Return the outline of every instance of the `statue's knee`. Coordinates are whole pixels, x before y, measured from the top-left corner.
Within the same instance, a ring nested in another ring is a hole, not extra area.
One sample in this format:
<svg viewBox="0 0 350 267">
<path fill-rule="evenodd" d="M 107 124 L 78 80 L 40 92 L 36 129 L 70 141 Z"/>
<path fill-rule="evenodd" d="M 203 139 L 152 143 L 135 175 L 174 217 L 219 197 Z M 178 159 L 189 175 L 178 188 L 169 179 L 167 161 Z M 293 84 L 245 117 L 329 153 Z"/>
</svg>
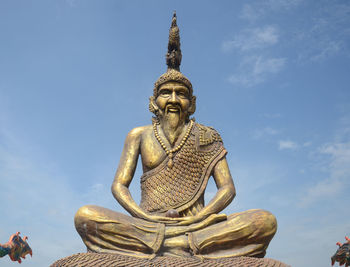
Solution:
<svg viewBox="0 0 350 267">
<path fill-rule="evenodd" d="M 273 235 L 276 233 L 277 229 L 277 222 L 276 218 L 273 214 L 268 211 L 264 210 L 259 210 L 258 213 L 259 219 L 262 223 L 261 227 L 263 232 Z"/>
<path fill-rule="evenodd" d="M 74 219 L 75 223 L 76 226 L 81 225 L 79 224 L 85 223 L 95 214 L 96 206 L 91 205 L 87 205 L 80 208 L 79 209 L 75 215 Z"/>
</svg>

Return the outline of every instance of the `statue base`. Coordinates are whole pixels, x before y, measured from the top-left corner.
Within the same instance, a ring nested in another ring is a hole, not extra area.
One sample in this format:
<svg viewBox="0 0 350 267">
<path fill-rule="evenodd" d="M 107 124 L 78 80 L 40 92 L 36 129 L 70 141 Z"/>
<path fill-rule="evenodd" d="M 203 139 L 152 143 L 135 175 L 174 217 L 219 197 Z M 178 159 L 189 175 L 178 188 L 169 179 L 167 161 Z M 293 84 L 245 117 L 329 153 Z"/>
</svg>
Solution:
<svg viewBox="0 0 350 267">
<path fill-rule="evenodd" d="M 152 259 L 145 259 L 117 254 L 101 253 L 95 253 L 89 252 L 87 253 L 80 253 L 69 256 L 56 261 L 49 267 L 57 267 L 80 266 L 89 267 L 106 266 L 125 266 L 129 267 L 134 266 L 150 266 L 154 267 L 159 266 L 178 267 L 201 266 L 225 266 L 250 267 L 291 267 L 279 261 L 267 258 L 239 257 L 233 257 L 217 259 L 202 259 L 199 257 L 181 257 L 157 256 Z"/>
</svg>

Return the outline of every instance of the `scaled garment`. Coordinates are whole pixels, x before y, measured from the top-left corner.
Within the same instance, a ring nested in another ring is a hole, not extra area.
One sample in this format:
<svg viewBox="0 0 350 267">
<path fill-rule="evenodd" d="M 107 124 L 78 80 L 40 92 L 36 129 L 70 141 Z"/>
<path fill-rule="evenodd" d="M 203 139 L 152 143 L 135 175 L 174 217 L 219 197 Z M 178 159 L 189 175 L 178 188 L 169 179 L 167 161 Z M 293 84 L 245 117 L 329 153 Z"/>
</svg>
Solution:
<svg viewBox="0 0 350 267">
<path fill-rule="evenodd" d="M 168 157 L 159 165 L 155 168 L 143 174 L 141 178 L 141 200 L 140 207 L 150 213 L 164 214 L 170 209 L 176 209 L 180 214 L 180 216 L 195 215 L 204 205 L 203 194 L 212 171 L 218 161 L 223 158 L 226 154 L 220 135 L 214 129 L 195 123 L 189 136 L 184 145 L 173 157 L 173 166 L 169 168 L 168 163 L 169 159 Z"/>
</svg>

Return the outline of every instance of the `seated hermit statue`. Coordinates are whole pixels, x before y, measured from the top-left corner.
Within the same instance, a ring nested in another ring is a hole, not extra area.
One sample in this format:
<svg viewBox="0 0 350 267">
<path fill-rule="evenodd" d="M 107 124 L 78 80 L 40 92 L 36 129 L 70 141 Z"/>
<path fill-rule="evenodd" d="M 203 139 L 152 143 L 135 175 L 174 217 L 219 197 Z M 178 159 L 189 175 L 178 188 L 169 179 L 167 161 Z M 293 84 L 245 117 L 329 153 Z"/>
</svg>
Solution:
<svg viewBox="0 0 350 267">
<path fill-rule="evenodd" d="M 167 70 L 155 83 L 153 94 L 150 98 L 149 109 L 154 113 L 153 124 L 135 128 L 128 134 L 112 187 L 112 192 L 117 201 L 132 215 L 130 216 L 97 206 L 85 206 L 79 209 L 75 217 L 75 226 L 88 250 L 92 252 L 114 253 L 149 258 L 159 255 L 168 255 L 184 257 L 196 255 L 206 258 L 217 258 L 239 256 L 264 257 L 267 247 L 277 229 L 276 218 L 270 213 L 263 210 L 250 210 L 229 215 L 218 213 L 230 204 L 235 196 L 235 189 L 226 158 L 226 152 L 221 137 L 215 129 L 199 124 L 189 117 L 195 112 L 196 102 L 191 82 L 180 71 L 181 55 L 179 31 L 174 13 L 169 35 L 168 52 L 166 56 Z M 133 178 L 139 155 L 141 155 L 143 174 L 141 178 L 141 201 L 139 205 L 134 201 L 128 188 Z M 208 204 L 204 204 L 204 193 L 210 176 L 214 178 L 218 191 Z"/>
</svg>

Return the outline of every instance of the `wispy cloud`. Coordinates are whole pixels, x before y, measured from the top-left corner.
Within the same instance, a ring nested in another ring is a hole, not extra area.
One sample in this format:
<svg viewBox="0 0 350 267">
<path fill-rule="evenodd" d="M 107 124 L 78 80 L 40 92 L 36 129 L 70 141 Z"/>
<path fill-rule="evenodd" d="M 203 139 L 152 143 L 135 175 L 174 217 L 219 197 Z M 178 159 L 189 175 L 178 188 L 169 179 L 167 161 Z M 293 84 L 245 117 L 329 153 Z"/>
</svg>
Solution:
<svg viewBox="0 0 350 267">
<path fill-rule="evenodd" d="M 301 145 L 304 147 L 308 147 L 312 145 L 312 142 L 310 141 L 306 141 L 308 142 L 305 142 Z"/>
<path fill-rule="evenodd" d="M 319 6 L 313 6 L 310 2 L 299 0 L 270 0 L 268 1 L 253 1 L 248 4 L 244 4 L 240 13 L 240 18 L 249 21 L 251 26 L 256 24 L 269 16 L 273 16 L 276 12 L 279 15 L 284 14 L 291 17 L 295 16 L 298 8 L 313 9 L 312 15 L 306 17 L 302 17 L 298 22 L 294 23 L 293 28 L 283 27 L 284 32 L 283 36 L 289 41 L 283 43 L 287 49 L 290 45 L 296 52 L 294 57 L 298 63 L 313 62 L 319 62 L 341 54 L 350 58 L 350 49 L 348 41 L 350 37 L 350 3 L 342 1 L 336 1 L 330 5 L 327 1 L 321 0 Z M 252 36 L 252 32 L 246 31 L 235 37 L 233 40 L 227 41 L 222 44 L 222 50 L 227 51 L 234 49 L 250 49 L 255 46 L 250 45 L 249 40 L 253 40 Z M 278 32 L 271 31 L 269 35 L 276 36 L 278 42 Z M 259 44 L 259 38 L 256 43 Z M 269 45 L 268 41 L 265 45 Z M 261 46 L 265 43 L 260 43 Z"/>
<path fill-rule="evenodd" d="M 312 203 L 318 199 L 322 198 L 327 197 L 335 196 L 343 186 L 343 183 L 337 179 L 333 179 L 329 178 L 319 182 L 313 186 L 309 188 L 306 196 L 302 199 L 301 206 L 306 206 L 311 203 Z"/>
<path fill-rule="evenodd" d="M 284 68 L 286 60 L 285 58 L 264 58 L 261 56 L 256 57 L 249 57 L 244 59 L 236 73 L 229 76 L 228 81 L 234 85 L 237 85 L 245 87 L 249 87 L 254 86 L 263 82 L 272 74 L 275 74 L 279 72 Z"/>
<path fill-rule="evenodd" d="M 296 150 L 299 146 L 296 142 L 289 140 L 281 140 L 278 142 L 278 146 L 279 150 Z"/>
<path fill-rule="evenodd" d="M 263 59 L 262 57 L 258 57 L 254 64 L 253 73 L 256 76 L 258 76 L 269 73 L 277 73 L 284 67 L 286 59 L 284 58 L 271 58 Z"/>
<path fill-rule="evenodd" d="M 274 10 L 288 10 L 292 8 L 294 8 L 299 5 L 302 1 L 303 0 L 269 0 L 267 1 L 266 2 L 266 6 L 269 7 Z"/>
<path fill-rule="evenodd" d="M 264 113 L 259 116 L 261 116 L 265 118 L 272 119 L 282 118 L 281 117 L 283 116 L 279 113 Z"/>
<path fill-rule="evenodd" d="M 242 9 L 241 13 L 240 14 L 240 18 L 253 22 L 254 21 L 261 17 L 264 13 L 263 9 L 259 8 L 257 8 L 251 4 L 245 4 Z"/>
<path fill-rule="evenodd" d="M 278 41 L 278 31 L 276 27 L 269 25 L 268 26 L 244 30 L 239 34 L 232 39 L 234 40 L 224 41 L 222 44 L 222 51 L 226 52 L 230 51 L 235 48 L 244 51 L 255 49 L 259 49 L 276 44 Z"/>
<path fill-rule="evenodd" d="M 263 16 L 270 11 L 282 10 L 289 10 L 290 8 L 298 5 L 299 1 L 291 1 L 273 0 L 264 2 L 258 1 L 244 5 L 241 14 L 242 18 L 250 20 L 252 24 L 233 37 L 232 39 L 223 41 L 221 45 L 221 50 L 226 53 L 234 50 L 239 52 L 236 59 L 238 63 L 235 72 L 228 76 L 228 81 L 234 85 L 244 87 L 252 87 L 267 81 L 272 75 L 280 72 L 286 65 L 287 60 L 286 56 L 277 55 L 280 39 L 280 30 L 277 26 L 269 24 L 265 25 L 260 23 L 259 26 L 252 26 L 256 20 Z"/>
<path fill-rule="evenodd" d="M 301 0 L 269 0 L 267 1 L 257 1 L 247 4 L 244 5 L 240 14 L 240 18 L 253 22 L 260 18 L 264 17 L 265 16 L 270 12 L 275 12 L 280 11 L 289 10 L 296 7 L 300 4 Z"/>
<path fill-rule="evenodd" d="M 339 121 L 339 127 L 335 135 L 334 141 L 320 146 L 316 152 L 321 158 L 317 160 L 320 162 L 320 168 L 321 172 L 327 172 L 327 177 L 313 184 L 307 188 L 305 195 L 300 202 L 300 206 L 305 207 L 318 201 L 327 198 L 338 196 L 340 196 L 350 189 L 350 116 L 344 116 Z"/>
<path fill-rule="evenodd" d="M 350 36 L 350 4 L 345 2 L 341 3 L 338 2 L 331 5 L 320 5 L 320 7 L 313 12 L 313 16 L 308 19 L 309 27 L 303 27 L 297 30 L 295 35 L 297 42 L 303 44 L 298 54 L 298 60 L 302 62 L 309 61 L 322 61 L 342 53 L 346 56 L 349 56 L 349 51 L 350 49 L 348 39 Z M 308 46 L 303 45 L 308 42 Z"/>
<path fill-rule="evenodd" d="M 322 153 L 331 156 L 330 168 L 331 168 L 333 177 L 338 178 L 343 177 L 347 175 L 350 176 L 350 142 L 346 143 L 339 143 L 329 144 L 322 147 L 321 146 L 320 153 Z"/>
<path fill-rule="evenodd" d="M 338 53 L 342 48 L 343 44 L 339 41 L 327 40 L 322 40 L 318 48 L 318 52 L 313 55 L 311 55 L 311 60 L 318 61 L 324 60 L 325 59 Z"/>
<path fill-rule="evenodd" d="M 66 3 L 71 7 L 76 7 L 77 3 L 77 0 L 66 0 Z"/>
<path fill-rule="evenodd" d="M 302 206 L 306 206 L 322 198 L 331 197 L 336 195 L 350 186 L 350 142 L 346 143 L 337 143 L 327 144 L 323 146 L 319 149 L 319 153 L 323 154 L 329 157 L 328 167 L 327 165 L 326 168 L 329 172 L 329 176 L 327 178 L 320 181 L 308 188 L 305 196 L 302 200 L 300 204 Z"/>
<path fill-rule="evenodd" d="M 266 127 L 261 129 L 256 129 L 253 133 L 252 135 L 253 139 L 260 139 L 266 136 L 271 136 L 279 134 L 281 132 L 278 130 L 270 127 Z"/>
</svg>

